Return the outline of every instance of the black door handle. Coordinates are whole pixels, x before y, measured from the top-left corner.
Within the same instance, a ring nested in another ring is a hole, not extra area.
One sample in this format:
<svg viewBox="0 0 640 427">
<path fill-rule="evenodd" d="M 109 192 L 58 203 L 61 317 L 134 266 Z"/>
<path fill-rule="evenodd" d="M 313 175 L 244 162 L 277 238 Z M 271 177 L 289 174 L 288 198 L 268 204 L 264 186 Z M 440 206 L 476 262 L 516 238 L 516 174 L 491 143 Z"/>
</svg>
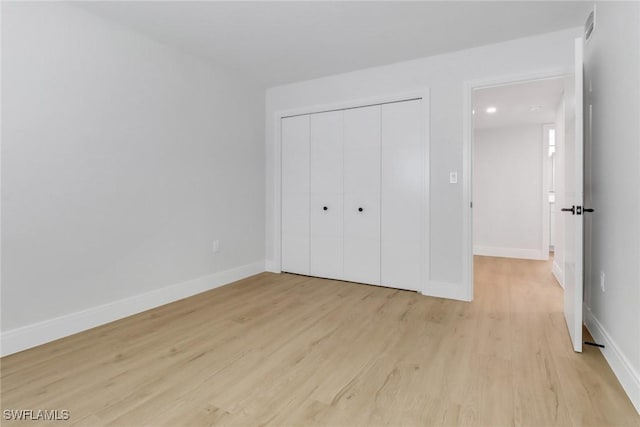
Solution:
<svg viewBox="0 0 640 427">
<path fill-rule="evenodd" d="M 323 208 L 324 211 L 327 211 L 328 209 L 327 205 L 326 207 L 325 205 Z"/>
<path fill-rule="evenodd" d="M 359 212 L 363 212 L 363 208 L 361 207 L 359 207 L 358 210 Z"/>
<path fill-rule="evenodd" d="M 572 208 L 562 208 L 561 211 L 566 212 L 571 212 L 573 216 L 574 214 L 575 216 L 575 206 L 570 207 Z"/>
<path fill-rule="evenodd" d="M 590 208 L 583 208 L 583 212 L 587 213 L 588 212 L 594 212 L 594 209 Z"/>
</svg>

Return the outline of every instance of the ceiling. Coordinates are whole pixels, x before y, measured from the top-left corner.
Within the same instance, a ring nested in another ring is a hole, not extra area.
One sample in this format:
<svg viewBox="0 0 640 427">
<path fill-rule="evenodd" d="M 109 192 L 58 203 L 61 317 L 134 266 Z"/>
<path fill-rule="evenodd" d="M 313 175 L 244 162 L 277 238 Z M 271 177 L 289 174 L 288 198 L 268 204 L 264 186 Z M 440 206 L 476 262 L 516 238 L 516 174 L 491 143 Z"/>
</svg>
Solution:
<svg viewBox="0 0 640 427">
<path fill-rule="evenodd" d="M 536 1 L 496 2 L 475 1 L 467 2 L 443 1 L 406 2 L 400 1 L 373 2 L 365 1 L 342 2 L 328 1 L 282 2 L 264 1 L 256 2 L 234 1 L 94 1 L 72 3 L 77 6 L 145 33 L 156 39 L 197 55 L 204 56 L 233 71 L 253 78 L 266 87 L 303 80 L 498 42 L 582 25 L 588 13 L 589 2 Z"/>
<path fill-rule="evenodd" d="M 473 94 L 474 128 L 480 129 L 531 124 L 555 123 L 555 111 L 562 97 L 565 83 L 565 78 L 555 78 L 500 86 L 475 90 Z M 497 111 L 491 115 L 486 112 L 487 107 L 495 107 Z"/>
</svg>

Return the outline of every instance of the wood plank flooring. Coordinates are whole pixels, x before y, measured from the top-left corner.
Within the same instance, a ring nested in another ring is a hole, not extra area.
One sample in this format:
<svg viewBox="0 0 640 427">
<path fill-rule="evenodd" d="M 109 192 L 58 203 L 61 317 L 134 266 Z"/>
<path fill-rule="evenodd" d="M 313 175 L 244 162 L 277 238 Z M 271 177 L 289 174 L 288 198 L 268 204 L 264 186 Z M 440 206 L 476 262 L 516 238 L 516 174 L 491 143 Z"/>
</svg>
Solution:
<svg viewBox="0 0 640 427">
<path fill-rule="evenodd" d="M 8 357 L 0 359 L 2 409 L 68 409 L 69 421 L 52 421 L 52 425 L 95 426 L 263 425 L 286 426 L 371 426 L 456 425 L 503 426 L 640 425 L 640 418 L 597 348 L 587 347 L 582 355 L 572 351 L 562 313 L 562 293 L 551 274 L 548 262 L 479 257 L 475 261 L 475 301 L 467 303 L 421 296 L 413 292 L 284 274 L 264 273 L 245 280 Z M 2 421 L 3 425 L 24 425 L 29 423 Z"/>
</svg>

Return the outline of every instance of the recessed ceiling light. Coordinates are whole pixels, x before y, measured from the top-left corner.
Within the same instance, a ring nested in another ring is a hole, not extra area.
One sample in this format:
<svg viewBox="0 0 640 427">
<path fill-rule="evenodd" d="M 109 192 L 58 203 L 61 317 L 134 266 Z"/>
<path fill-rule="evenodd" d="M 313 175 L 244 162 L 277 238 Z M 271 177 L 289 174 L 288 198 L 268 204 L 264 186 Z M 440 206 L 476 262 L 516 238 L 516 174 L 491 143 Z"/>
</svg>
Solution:
<svg viewBox="0 0 640 427">
<path fill-rule="evenodd" d="M 486 108 L 486 113 L 491 114 L 493 114 L 497 112 L 497 108 L 493 106 L 491 106 Z"/>
<path fill-rule="evenodd" d="M 539 105 L 533 105 L 530 107 L 530 111 L 533 112 L 539 111 L 543 108 Z"/>
</svg>

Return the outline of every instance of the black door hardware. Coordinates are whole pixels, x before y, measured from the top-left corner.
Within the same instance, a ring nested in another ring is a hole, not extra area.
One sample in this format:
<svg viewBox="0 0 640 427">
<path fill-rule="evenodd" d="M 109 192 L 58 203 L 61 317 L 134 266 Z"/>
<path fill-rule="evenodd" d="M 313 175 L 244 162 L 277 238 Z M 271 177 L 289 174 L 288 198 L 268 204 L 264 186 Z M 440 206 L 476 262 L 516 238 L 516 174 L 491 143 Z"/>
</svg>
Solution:
<svg viewBox="0 0 640 427">
<path fill-rule="evenodd" d="M 570 208 L 562 208 L 561 211 L 566 212 L 570 212 L 574 215 L 581 215 L 584 213 L 590 213 L 594 212 L 594 209 L 590 208 L 585 208 L 581 206 L 573 206 Z"/>
<path fill-rule="evenodd" d="M 359 207 L 358 210 L 359 212 L 363 212 L 363 208 L 361 207 Z"/>
<path fill-rule="evenodd" d="M 326 207 L 325 205 L 323 208 L 324 211 L 327 211 L 328 209 L 327 205 Z"/>
</svg>

